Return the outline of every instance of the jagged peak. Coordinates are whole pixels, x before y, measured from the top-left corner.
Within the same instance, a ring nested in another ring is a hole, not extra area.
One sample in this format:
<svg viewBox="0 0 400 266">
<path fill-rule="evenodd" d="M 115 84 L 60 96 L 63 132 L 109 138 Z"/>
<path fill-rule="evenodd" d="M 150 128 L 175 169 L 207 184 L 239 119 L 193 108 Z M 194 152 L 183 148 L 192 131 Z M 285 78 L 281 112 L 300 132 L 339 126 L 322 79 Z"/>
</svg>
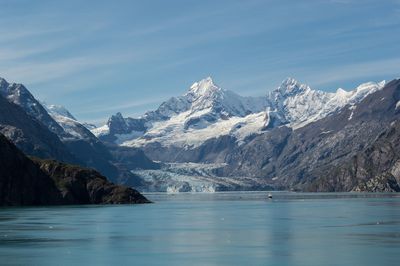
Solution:
<svg viewBox="0 0 400 266">
<path fill-rule="evenodd" d="M 0 87 L 8 87 L 9 85 L 9 84 L 5 79 L 0 77 Z"/>
<path fill-rule="evenodd" d="M 282 81 L 281 86 L 284 85 L 293 85 L 300 84 L 297 80 L 291 77 L 288 77 Z"/>
<path fill-rule="evenodd" d="M 114 116 L 113 114 L 111 118 L 115 118 L 122 119 L 123 117 L 122 113 L 121 112 L 117 112 Z"/>
<path fill-rule="evenodd" d="M 284 80 L 283 80 L 281 84 L 276 90 L 277 91 L 283 94 L 294 94 L 302 92 L 302 91 L 311 90 L 311 89 L 308 85 L 300 83 L 295 79 L 291 77 L 289 77 Z"/>
<path fill-rule="evenodd" d="M 202 95 L 211 90 L 213 91 L 221 89 L 214 83 L 213 78 L 209 76 L 197 82 L 193 83 L 191 87 L 190 88 L 189 93 L 194 93 L 198 95 Z"/>
<path fill-rule="evenodd" d="M 342 88 L 338 88 L 336 91 L 337 94 L 346 94 L 349 92 L 347 91 Z"/>
<path fill-rule="evenodd" d="M 116 122 L 120 122 L 124 121 L 124 119 L 121 113 L 122 112 L 117 112 L 117 113 L 111 116 L 108 120 L 107 125 L 109 125 Z"/>
</svg>

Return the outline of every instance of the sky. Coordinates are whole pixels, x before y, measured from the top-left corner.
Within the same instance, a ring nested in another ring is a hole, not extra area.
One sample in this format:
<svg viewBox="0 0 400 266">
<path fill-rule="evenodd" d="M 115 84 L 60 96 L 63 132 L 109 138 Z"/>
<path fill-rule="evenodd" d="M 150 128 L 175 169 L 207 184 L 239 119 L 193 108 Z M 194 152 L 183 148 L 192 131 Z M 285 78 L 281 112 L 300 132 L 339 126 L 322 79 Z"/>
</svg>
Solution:
<svg viewBox="0 0 400 266">
<path fill-rule="evenodd" d="M 110 115 L 120 112 L 125 116 L 135 117 L 155 108 L 169 97 L 183 95 L 195 81 L 211 76 L 217 85 L 247 96 L 263 95 L 275 88 L 287 77 L 292 77 L 316 89 L 333 91 L 340 87 L 349 90 L 363 82 L 387 80 L 400 77 L 400 0 L 309 0 L 305 1 L 231 0 L 170 0 L 116 1 L 0 0 L 0 76 L 11 82 L 23 83 L 37 98 L 51 104 L 63 105 L 80 120 L 97 124 L 103 124 Z"/>
</svg>

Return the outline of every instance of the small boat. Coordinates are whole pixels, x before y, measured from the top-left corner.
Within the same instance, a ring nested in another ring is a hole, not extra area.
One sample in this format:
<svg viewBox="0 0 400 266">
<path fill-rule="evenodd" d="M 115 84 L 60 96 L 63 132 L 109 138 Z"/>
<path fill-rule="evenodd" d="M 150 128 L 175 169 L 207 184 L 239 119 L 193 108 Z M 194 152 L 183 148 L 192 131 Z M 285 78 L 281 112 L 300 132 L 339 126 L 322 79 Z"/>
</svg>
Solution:
<svg viewBox="0 0 400 266">
<path fill-rule="evenodd" d="M 270 199 L 272 199 L 272 194 L 270 192 L 268 195 L 269 200 Z"/>
</svg>

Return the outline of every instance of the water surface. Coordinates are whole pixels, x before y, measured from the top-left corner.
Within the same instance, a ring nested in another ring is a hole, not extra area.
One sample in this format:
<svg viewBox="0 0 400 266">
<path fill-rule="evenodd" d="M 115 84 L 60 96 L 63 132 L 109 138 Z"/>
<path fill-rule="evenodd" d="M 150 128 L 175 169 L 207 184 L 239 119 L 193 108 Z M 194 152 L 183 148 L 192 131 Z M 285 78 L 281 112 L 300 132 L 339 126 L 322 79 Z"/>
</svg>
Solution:
<svg viewBox="0 0 400 266">
<path fill-rule="evenodd" d="M 0 265 L 70 265 L 74 264 L 101 265 L 296 265 L 397 265 L 400 260 L 400 196 L 395 194 L 307 194 L 278 192 L 273 194 L 273 200 L 268 200 L 264 192 L 245 192 L 245 193 L 183 194 L 147 194 L 148 198 L 156 203 L 147 205 L 95 206 L 76 206 L 21 208 L 0 208 Z"/>
</svg>

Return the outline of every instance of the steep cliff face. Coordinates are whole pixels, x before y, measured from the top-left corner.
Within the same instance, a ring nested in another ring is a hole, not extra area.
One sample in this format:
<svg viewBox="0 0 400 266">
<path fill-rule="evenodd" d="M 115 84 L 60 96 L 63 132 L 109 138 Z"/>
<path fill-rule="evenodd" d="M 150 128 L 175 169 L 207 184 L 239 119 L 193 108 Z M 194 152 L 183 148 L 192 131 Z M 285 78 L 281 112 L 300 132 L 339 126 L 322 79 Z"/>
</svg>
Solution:
<svg viewBox="0 0 400 266">
<path fill-rule="evenodd" d="M 50 160 L 29 159 L 13 144 L 0 134 L 0 205 L 49 205 L 72 204 L 93 204 L 148 203 L 149 201 L 134 189 L 122 186 L 115 185 L 107 181 L 105 177 L 93 170 L 65 164 Z"/>
</svg>

